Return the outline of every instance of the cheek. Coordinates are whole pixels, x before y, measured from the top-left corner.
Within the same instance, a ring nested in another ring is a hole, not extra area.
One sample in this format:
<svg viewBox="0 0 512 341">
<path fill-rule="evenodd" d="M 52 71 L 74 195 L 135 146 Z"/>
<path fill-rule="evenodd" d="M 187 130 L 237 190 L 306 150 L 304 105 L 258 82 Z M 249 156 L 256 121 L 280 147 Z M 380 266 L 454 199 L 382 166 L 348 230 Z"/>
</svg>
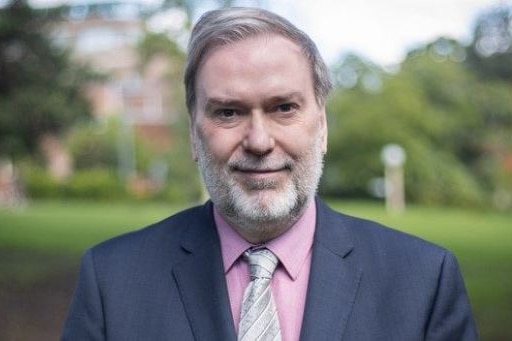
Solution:
<svg viewBox="0 0 512 341">
<path fill-rule="evenodd" d="M 301 156 L 305 153 L 311 151 L 313 147 L 319 144 L 323 147 L 324 135 L 324 129 L 316 122 L 301 126 L 295 128 L 297 129 L 290 129 L 290 127 L 281 132 L 280 144 L 287 153 L 293 156 Z"/>
<path fill-rule="evenodd" d="M 229 130 L 216 127 L 203 126 L 197 130 L 196 136 L 198 140 L 200 140 L 204 150 L 216 159 L 223 161 L 227 161 L 236 150 L 240 144 L 240 140 L 234 132 Z"/>
</svg>

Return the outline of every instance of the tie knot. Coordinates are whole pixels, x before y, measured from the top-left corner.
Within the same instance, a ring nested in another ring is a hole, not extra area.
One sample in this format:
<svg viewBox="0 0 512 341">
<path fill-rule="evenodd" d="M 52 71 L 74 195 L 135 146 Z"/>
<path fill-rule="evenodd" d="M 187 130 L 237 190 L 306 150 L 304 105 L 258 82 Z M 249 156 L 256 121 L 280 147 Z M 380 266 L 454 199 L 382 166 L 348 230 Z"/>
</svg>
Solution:
<svg viewBox="0 0 512 341">
<path fill-rule="evenodd" d="M 271 251 L 266 248 L 261 248 L 263 249 L 248 250 L 244 253 L 244 257 L 249 265 L 249 269 L 251 280 L 259 278 L 270 279 L 278 263 L 278 259 Z"/>
</svg>

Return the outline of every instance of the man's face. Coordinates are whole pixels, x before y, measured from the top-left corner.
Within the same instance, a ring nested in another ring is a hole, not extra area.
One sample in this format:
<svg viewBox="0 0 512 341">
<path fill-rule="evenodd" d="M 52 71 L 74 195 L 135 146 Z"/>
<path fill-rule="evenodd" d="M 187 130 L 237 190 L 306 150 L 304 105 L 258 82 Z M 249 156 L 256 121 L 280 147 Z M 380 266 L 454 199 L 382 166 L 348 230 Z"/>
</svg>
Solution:
<svg viewBox="0 0 512 341">
<path fill-rule="evenodd" d="M 215 49 L 206 56 L 198 72 L 196 83 L 197 100 L 191 130 L 193 149 L 212 201 L 237 228 L 262 229 L 277 221 L 288 223 L 300 215 L 306 203 L 314 196 L 321 173 L 323 156 L 325 152 L 327 135 L 325 109 L 316 102 L 310 68 L 298 45 L 278 35 L 261 35 Z"/>
</svg>

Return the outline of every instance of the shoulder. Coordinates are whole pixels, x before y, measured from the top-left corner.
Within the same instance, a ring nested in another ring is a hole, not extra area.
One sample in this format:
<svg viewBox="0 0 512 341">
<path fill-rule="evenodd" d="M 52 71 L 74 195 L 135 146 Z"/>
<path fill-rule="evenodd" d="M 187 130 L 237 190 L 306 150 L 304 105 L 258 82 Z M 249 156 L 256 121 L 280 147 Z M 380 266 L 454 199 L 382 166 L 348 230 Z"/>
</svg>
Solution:
<svg viewBox="0 0 512 341">
<path fill-rule="evenodd" d="M 353 253 L 368 260 L 401 262 L 406 264 L 425 265 L 431 264 L 437 267 L 443 263 L 446 257 L 453 258 L 451 252 L 441 246 L 426 240 L 370 220 L 352 216 L 335 211 L 330 208 L 322 202 L 318 201 L 318 210 L 319 228 L 323 230 L 326 234 L 330 235 L 329 239 L 337 240 L 341 243 L 345 243 L 350 244 Z"/>
<path fill-rule="evenodd" d="M 109 259 L 113 261 L 122 261 L 127 258 L 145 256 L 156 254 L 163 252 L 179 252 L 182 241 L 192 234 L 200 235 L 204 234 L 199 230 L 211 231 L 214 223 L 211 214 L 211 203 L 206 203 L 205 205 L 193 207 L 179 212 L 160 221 L 142 228 L 138 230 L 120 235 L 105 241 L 91 248 L 88 252 L 92 254 L 94 258 Z"/>
</svg>

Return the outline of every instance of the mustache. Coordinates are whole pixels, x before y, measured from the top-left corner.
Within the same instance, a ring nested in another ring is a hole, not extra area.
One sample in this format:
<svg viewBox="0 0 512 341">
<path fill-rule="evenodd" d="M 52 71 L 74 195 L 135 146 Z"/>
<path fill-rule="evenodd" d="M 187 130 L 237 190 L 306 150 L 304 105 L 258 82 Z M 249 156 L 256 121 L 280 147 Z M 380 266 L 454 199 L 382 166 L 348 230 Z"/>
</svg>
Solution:
<svg viewBox="0 0 512 341">
<path fill-rule="evenodd" d="M 289 159 L 270 159 L 263 157 L 245 157 L 237 159 L 228 162 L 228 166 L 230 170 L 239 171 L 256 171 L 263 172 L 267 171 L 286 170 L 292 170 L 294 164 L 293 160 Z"/>
</svg>

